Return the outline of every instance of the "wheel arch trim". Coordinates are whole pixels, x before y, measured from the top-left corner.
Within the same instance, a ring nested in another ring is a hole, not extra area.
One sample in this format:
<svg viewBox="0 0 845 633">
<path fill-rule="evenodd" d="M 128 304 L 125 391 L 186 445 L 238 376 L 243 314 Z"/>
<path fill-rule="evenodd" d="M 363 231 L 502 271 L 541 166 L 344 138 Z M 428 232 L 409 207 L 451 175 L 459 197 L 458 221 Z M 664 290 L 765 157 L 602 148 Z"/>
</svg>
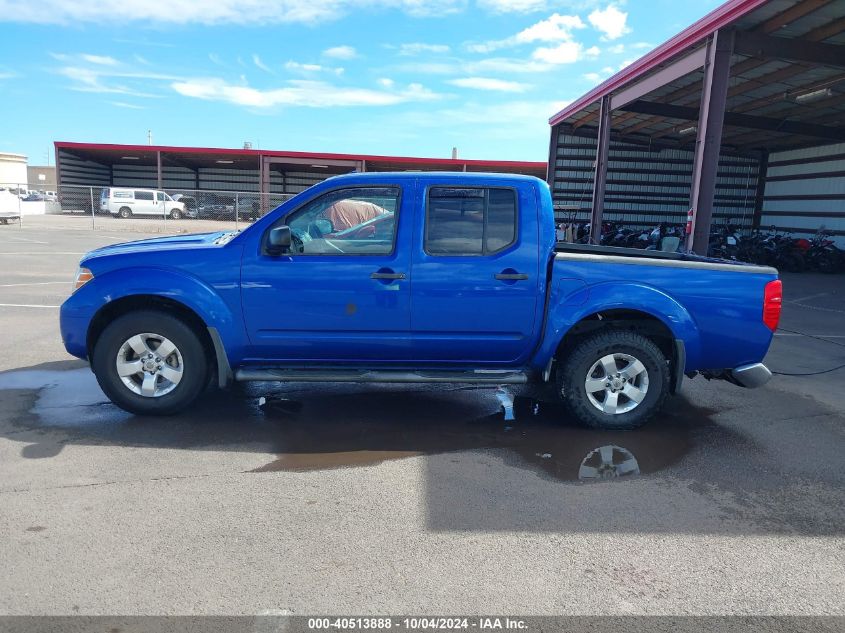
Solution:
<svg viewBox="0 0 845 633">
<path fill-rule="evenodd" d="M 696 366 L 700 352 L 700 331 L 691 314 L 671 296 L 656 288 L 635 282 L 609 282 L 588 286 L 589 300 L 579 305 L 566 304 L 564 297 L 552 295 L 550 299 L 549 314 L 541 348 L 536 357 L 537 364 L 542 369 L 555 354 L 563 340 L 577 324 L 594 315 L 613 310 L 623 310 L 643 313 L 663 324 L 671 334 L 676 357 L 680 358 L 676 341 L 682 342 L 684 369 Z"/>
</svg>

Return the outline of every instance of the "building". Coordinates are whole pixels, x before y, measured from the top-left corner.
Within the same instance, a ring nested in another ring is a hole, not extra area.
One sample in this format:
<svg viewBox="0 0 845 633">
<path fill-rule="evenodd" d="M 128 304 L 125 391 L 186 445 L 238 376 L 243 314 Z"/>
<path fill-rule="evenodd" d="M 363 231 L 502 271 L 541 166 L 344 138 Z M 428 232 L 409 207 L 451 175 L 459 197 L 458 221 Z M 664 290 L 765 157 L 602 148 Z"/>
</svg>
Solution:
<svg viewBox="0 0 845 633">
<path fill-rule="evenodd" d="M 56 191 L 56 170 L 54 166 L 27 166 L 27 181 L 30 189 L 42 191 Z"/>
<path fill-rule="evenodd" d="M 27 177 L 27 156 L 20 154 L 0 152 L 0 188 L 8 189 L 11 188 L 21 188 L 26 189 Z"/>
<path fill-rule="evenodd" d="M 524 173 L 545 179 L 547 163 L 535 162 L 473 160 L 260 150 L 56 142 L 56 169 L 59 188 L 64 200 L 78 198 L 89 211 L 90 204 L 99 198 L 99 188 L 111 186 L 163 189 L 172 195 L 178 193 L 193 195 L 197 192 L 231 193 L 236 192 L 258 194 L 266 207 L 274 205 L 330 176 L 355 171 L 381 171 L 434 170 Z"/>
<path fill-rule="evenodd" d="M 807 237 L 823 225 L 832 230 L 841 245 L 845 241 L 845 17 L 845 0 L 730 0 L 552 116 L 548 179 L 559 214 L 591 220 L 595 238 L 603 220 L 617 220 L 632 226 L 652 226 L 661 222 L 684 224 L 691 208 L 693 229 L 688 244 L 697 252 L 706 253 L 712 223 L 730 220 L 747 229 L 772 226 Z"/>
</svg>

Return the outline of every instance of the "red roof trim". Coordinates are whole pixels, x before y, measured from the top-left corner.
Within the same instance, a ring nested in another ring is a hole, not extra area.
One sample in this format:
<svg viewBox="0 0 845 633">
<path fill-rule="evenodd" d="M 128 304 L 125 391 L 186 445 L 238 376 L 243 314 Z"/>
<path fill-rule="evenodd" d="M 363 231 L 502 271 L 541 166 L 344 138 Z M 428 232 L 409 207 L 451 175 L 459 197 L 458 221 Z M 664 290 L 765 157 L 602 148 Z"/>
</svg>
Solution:
<svg viewBox="0 0 845 633">
<path fill-rule="evenodd" d="M 769 1 L 770 0 L 729 0 L 681 32 L 614 75 L 583 96 L 552 116 L 549 120 L 550 125 L 555 125 L 620 87 L 636 79 L 692 46 L 701 42 L 718 29 L 723 28 Z"/>
<path fill-rule="evenodd" d="M 153 152 L 158 151 L 180 153 L 230 155 L 247 156 L 269 156 L 312 159 L 316 161 L 323 160 L 343 160 L 364 161 L 376 163 L 402 163 L 422 165 L 431 165 L 460 166 L 465 165 L 495 167 L 522 167 L 544 169 L 548 166 L 545 162 L 476 160 L 470 159 L 454 159 L 352 154 L 324 153 L 246 149 L 189 147 L 144 145 L 104 144 L 55 141 L 55 149 L 107 150 L 133 152 Z"/>
</svg>

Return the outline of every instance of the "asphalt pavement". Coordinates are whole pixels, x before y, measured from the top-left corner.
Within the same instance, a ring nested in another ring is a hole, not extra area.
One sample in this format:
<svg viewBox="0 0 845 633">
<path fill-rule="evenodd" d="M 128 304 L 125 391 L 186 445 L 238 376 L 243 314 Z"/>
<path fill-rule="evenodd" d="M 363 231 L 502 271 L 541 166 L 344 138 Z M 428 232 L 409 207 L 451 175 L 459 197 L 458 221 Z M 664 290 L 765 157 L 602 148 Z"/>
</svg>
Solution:
<svg viewBox="0 0 845 633">
<path fill-rule="evenodd" d="M 94 246 L 145 236 L 118 230 L 51 229 L 0 225 L 0 510 L 0 614 L 173 614 L 348 613 L 653 614 L 845 614 L 845 409 L 844 370 L 816 373 L 845 364 L 845 276 L 785 275 L 785 314 L 766 363 L 775 371 L 815 375 L 777 376 L 764 388 L 750 391 L 700 378 L 688 381 L 659 418 L 639 431 L 601 433 L 577 428 L 556 405 L 535 405 L 517 392 L 491 388 L 259 383 L 208 396 L 188 413 L 163 420 L 132 417 L 107 402 L 86 365 L 66 355 L 58 334 L 57 307 L 68 294 L 79 257 Z"/>
</svg>

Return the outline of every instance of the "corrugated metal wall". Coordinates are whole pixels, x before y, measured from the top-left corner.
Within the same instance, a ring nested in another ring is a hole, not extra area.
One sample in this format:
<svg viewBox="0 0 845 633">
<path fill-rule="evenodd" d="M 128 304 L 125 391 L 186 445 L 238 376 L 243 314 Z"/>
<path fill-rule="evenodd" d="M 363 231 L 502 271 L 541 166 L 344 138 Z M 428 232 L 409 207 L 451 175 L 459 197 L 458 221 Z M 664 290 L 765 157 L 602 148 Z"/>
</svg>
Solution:
<svg viewBox="0 0 845 633">
<path fill-rule="evenodd" d="M 58 176 L 58 182 L 64 185 L 97 186 L 106 186 L 110 185 L 111 170 L 110 166 L 82 159 L 71 153 L 60 149 L 58 154 L 60 169 Z"/>
<path fill-rule="evenodd" d="M 604 218 L 609 221 L 621 221 L 625 226 L 638 227 L 654 226 L 659 223 L 684 224 L 689 207 L 693 157 L 693 149 L 679 149 L 645 145 L 611 138 L 609 154 Z M 573 216 L 570 207 L 577 207 L 576 218 L 585 221 L 590 217 L 596 147 L 595 129 L 574 133 L 563 127 L 558 136 L 552 188 L 558 218 L 565 219 Z M 715 195 L 714 222 L 719 223 L 731 220 L 735 224 L 748 228 L 752 227 L 761 160 L 757 157 L 723 155 L 720 160 Z"/>
<path fill-rule="evenodd" d="M 835 232 L 835 238 L 840 246 L 845 246 L 845 143 L 774 153 L 769 158 L 761 220 L 761 226 L 766 227 L 773 225 L 782 230 L 790 231 L 805 237 L 816 233 L 821 225 Z"/>
</svg>

